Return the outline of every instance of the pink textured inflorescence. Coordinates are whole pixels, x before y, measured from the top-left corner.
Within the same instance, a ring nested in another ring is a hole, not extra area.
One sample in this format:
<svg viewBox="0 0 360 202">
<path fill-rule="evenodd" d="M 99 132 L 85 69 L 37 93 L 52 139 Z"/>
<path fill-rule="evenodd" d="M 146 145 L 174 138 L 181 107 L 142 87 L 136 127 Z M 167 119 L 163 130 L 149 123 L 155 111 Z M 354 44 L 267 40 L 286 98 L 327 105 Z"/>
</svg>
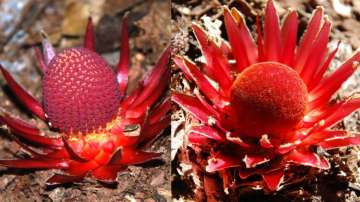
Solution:
<svg viewBox="0 0 360 202">
<path fill-rule="evenodd" d="M 66 132 L 79 132 L 86 133 L 104 126 L 116 116 L 121 98 L 119 92 L 115 74 L 111 68 L 99 55 L 92 51 L 85 48 L 71 48 L 64 50 L 56 55 L 49 64 L 44 76 L 43 85 L 43 101 L 44 109 L 52 126 L 53 127 Z"/>
</svg>

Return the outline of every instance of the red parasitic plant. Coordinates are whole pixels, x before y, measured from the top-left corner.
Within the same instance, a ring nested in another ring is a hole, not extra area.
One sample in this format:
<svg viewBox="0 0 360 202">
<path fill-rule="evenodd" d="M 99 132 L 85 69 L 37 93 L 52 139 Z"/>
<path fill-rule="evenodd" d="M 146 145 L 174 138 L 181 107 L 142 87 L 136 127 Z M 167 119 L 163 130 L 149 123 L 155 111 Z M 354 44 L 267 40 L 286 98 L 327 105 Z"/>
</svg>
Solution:
<svg viewBox="0 0 360 202">
<path fill-rule="evenodd" d="M 262 188 L 268 191 L 275 191 L 280 189 L 287 171 L 291 171 L 291 165 L 309 166 L 325 170 L 330 168 L 329 161 L 321 151 L 360 144 L 360 137 L 353 132 L 333 129 L 334 125 L 360 107 L 360 98 L 353 97 L 337 102 L 330 102 L 331 98 L 345 80 L 351 76 L 359 65 L 360 53 L 356 53 L 331 74 L 324 75 L 339 48 L 330 51 L 327 46 L 331 27 L 331 23 L 324 14 L 323 8 L 319 7 L 315 10 L 304 34 L 297 46 L 298 21 L 296 11 L 290 10 L 281 27 L 273 1 L 269 0 L 265 9 L 263 29 L 257 17 L 257 43 L 252 37 L 240 12 L 236 9 L 224 7 L 224 23 L 229 41 L 213 38 L 196 23 L 192 27 L 205 61 L 199 64 L 202 69 L 185 57 L 175 56 L 174 61 L 188 79 L 192 81 L 196 87 L 193 93 L 174 92 L 171 99 L 197 120 L 191 127 L 187 133 L 189 144 L 194 151 L 207 151 L 198 155 L 206 161 L 197 160 L 196 167 L 205 175 L 203 183 L 206 193 L 216 192 L 216 184 L 205 176 L 216 172 L 222 179 L 223 193 L 236 188 L 238 183 L 255 188 Z"/>
<path fill-rule="evenodd" d="M 56 54 L 51 44 L 44 38 L 43 45 L 43 57 L 37 48 L 36 55 L 44 75 L 42 84 L 43 94 L 42 105 L 22 88 L 2 66 L 0 66 L 1 71 L 10 88 L 25 106 L 36 116 L 47 123 L 50 127 L 58 132 L 57 137 L 50 137 L 34 126 L 3 111 L 0 112 L 0 124 L 7 127 L 18 144 L 32 156 L 26 159 L 0 160 L 0 166 L 24 169 L 61 169 L 63 173 L 54 175 L 46 181 L 49 185 L 60 184 L 78 181 L 89 175 L 101 181 L 114 182 L 118 172 L 125 170 L 128 165 L 136 165 L 156 159 L 160 157 L 160 153 L 145 151 L 158 136 L 170 123 L 168 112 L 170 108 L 170 101 L 166 98 L 159 102 L 161 97 L 165 95 L 170 75 L 167 67 L 170 54 L 170 48 L 166 49 L 153 69 L 139 82 L 138 86 L 130 95 L 126 95 L 130 57 L 127 18 L 123 20 L 121 40 L 121 52 L 120 59 L 115 72 L 95 51 L 93 27 L 91 18 L 89 18 L 83 47 L 66 49 Z"/>
</svg>

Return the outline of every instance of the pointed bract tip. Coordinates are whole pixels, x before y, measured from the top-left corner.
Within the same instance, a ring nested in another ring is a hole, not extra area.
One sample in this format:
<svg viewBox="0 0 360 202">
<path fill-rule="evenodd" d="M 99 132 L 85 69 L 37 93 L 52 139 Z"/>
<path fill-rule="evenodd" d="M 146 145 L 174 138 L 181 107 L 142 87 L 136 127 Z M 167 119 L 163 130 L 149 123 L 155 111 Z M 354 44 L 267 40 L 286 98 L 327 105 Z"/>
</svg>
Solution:
<svg viewBox="0 0 360 202">
<path fill-rule="evenodd" d="M 192 22 L 192 28 L 194 31 L 199 30 L 204 31 L 204 29 L 196 22 Z"/>
<path fill-rule="evenodd" d="M 47 39 L 48 39 L 48 36 L 44 30 L 40 30 L 40 35 L 42 39 L 42 40 Z"/>
<path fill-rule="evenodd" d="M 274 8 L 276 11 L 274 1 L 272 0 L 268 0 L 267 5 L 266 3 L 266 8 L 264 9 Z"/>
<path fill-rule="evenodd" d="M 5 71 L 6 71 L 4 67 L 0 64 L 0 69 L 3 75 L 4 75 Z"/>
<path fill-rule="evenodd" d="M 324 8 L 321 6 L 317 6 L 315 10 L 313 10 L 312 14 L 312 18 L 311 16 L 310 20 L 318 13 L 320 13 L 322 16 L 324 13 Z"/>
<path fill-rule="evenodd" d="M 328 15 L 324 15 L 324 19 L 325 23 L 329 23 L 332 24 L 332 22 L 329 17 Z"/>
<path fill-rule="evenodd" d="M 128 11 L 126 11 L 123 16 L 122 19 L 123 20 L 128 20 L 128 18 L 130 14 L 130 12 Z"/>
<path fill-rule="evenodd" d="M 42 30 L 40 33 L 40 34 L 42 38 L 43 54 L 44 59 L 45 61 L 45 65 L 48 65 L 52 59 L 55 55 L 55 51 L 54 48 L 50 42 L 47 34 Z"/>
<path fill-rule="evenodd" d="M 229 13 L 230 13 L 230 14 L 237 24 L 244 20 L 244 17 L 240 11 L 234 7 L 232 7 Z"/>
<path fill-rule="evenodd" d="M 324 7 L 322 6 L 316 6 L 315 10 L 319 10 L 324 11 Z"/>
<path fill-rule="evenodd" d="M 224 15 L 230 13 L 231 13 L 231 12 L 228 6 L 226 5 L 221 7 L 223 8 L 223 13 Z"/>
<path fill-rule="evenodd" d="M 45 45 L 49 45 L 52 46 L 49 40 L 49 37 L 47 33 L 43 30 L 41 30 L 40 33 L 40 35 L 42 39 L 42 42 L 41 40 L 43 48 L 45 48 Z"/>
<path fill-rule="evenodd" d="M 122 20 L 122 28 L 125 28 L 127 32 L 128 30 L 128 17 L 129 13 L 127 12 L 123 15 Z"/>
<path fill-rule="evenodd" d="M 83 178 L 83 176 L 74 176 L 58 174 L 56 174 L 51 177 L 45 182 L 47 186 L 53 186 L 65 184 L 76 182 L 80 182 Z"/>
<path fill-rule="evenodd" d="M 279 169 L 281 170 L 276 170 L 266 174 L 262 175 L 264 181 L 268 189 L 270 189 L 270 191 L 277 191 L 281 189 L 281 186 L 279 186 L 283 183 L 284 179 L 284 169 Z"/>
<path fill-rule="evenodd" d="M 90 17 L 89 15 L 88 20 L 88 24 L 91 23 L 92 25 L 93 21 L 91 15 Z"/>
<path fill-rule="evenodd" d="M 287 8 L 287 12 L 292 13 L 292 12 L 296 12 L 296 9 L 289 7 L 291 8 Z"/>
<path fill-rule="evenodd" d="M 355 69 L 357 69 L 359 66 L 359 61 L 355 61 L 352 63 L 352 67 Z"/>
<path fill-rule="evenodd" d="M 164 51 L 163 51 L 162 55 L 164 55 L 168 57 L 170 57 L 171 53 L 171 45 L 167 45 Z"/>
</svg>

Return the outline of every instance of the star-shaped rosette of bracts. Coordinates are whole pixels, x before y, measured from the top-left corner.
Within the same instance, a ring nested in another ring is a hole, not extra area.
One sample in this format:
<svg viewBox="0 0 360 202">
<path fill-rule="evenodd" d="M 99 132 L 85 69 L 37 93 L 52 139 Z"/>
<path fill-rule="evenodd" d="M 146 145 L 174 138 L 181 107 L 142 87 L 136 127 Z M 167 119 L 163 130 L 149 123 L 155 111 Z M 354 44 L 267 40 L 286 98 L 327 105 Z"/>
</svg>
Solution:
<svg viewBox="0 0 360 202">
<path fill-rule="evenodd" d="M 353 74 L 359 65 L 360 53 L 357 52 L 331 73 L 326 73 L 339 47 L 331 51 L 328 47 L 331 23 L 321 6 L 315 9 L 304 33 L 297 43 L 299 23 L 296 10 L 289 10 L 281 25 L 273 0 L 268 0 L 262 24 L 261 16 L 257 18 L 256 35 L 250 32 L 241 13 L 235 8 L 224 7 L 223 16 L 227 39 L 214 38 L 199 25 L 194 23 L 192 27 L 204 60 L 194 64 L 187 56 L 175 56 L 173 60 L 182 71 L 188 81 L 196 86 L 192 92 L 173 92 L 172 100 L 195 119 L 187 133 L 188 145 L 198 151 L 204 150 L 209 155 L 201 157 L 208 162 L 199 168 L 206 173 L 218 173 L 222 180 L 222 186 L 226 193 L 238 178 L 243 185 L 277 192 L 285 180 L 291 181 L 291 169 L 297 165 L 314 167 L 323 170 L 330 169 L 330 164 L 325 151 L 360 144 L 360 136 L 356 136 L 356 131 L 336 130 L 333 126 L 360 107 L 360 98 L 350 97 L 335 102 L 332 97 L 346 80 Z M 205 180 L 204 187 L 210 187 Z"/>
<path fill-rule="evenodd" d="M 47 185 L 62 184 L 72 182 L 79 182 L 87 176 L 105 182 L 115 182 L 118 173 L 125 171 L 128 166 L 141 164 L 152 160 L 161 158 L 161 153 L 147 151 L 155 140 L 170 123 L 169 111 L 170 107 L 167 90 L 170 78 L 170 73 L 168 66 L 171 51 L 169 47 L 164 51 L 155 65 L 144 77 L 132 92 L 127 93 L 130 62 L 130 54 L 127 16 L 123 20 L 121 39 L 121 47 L 118 65 L 113 68 L 95 51 L 94 28 L 90 17 L 88 23 L 83 47 L 69 48 L 56 52 L 52 45 L 44 38 L 43 45 L 43 55 L 38 48 L 35 53 L 43 74 L 42 87 L 42 102 L 38 101 L 19 85 L 7 70 L 0 65 L 0 70 L 9 87 L 17 97 L 31 113 L 47 124 L 50 129 L 57 133 L 55 137 L 27 122 L 15 117 L 3 110 L 0 111 L 0 125 L 8 129 L 11 136 L 31 157 L 24 159 L 0 159 L 0 166 L 19 169 L 55 169 L 59 170 L 47 181 Z"/>
</svg>

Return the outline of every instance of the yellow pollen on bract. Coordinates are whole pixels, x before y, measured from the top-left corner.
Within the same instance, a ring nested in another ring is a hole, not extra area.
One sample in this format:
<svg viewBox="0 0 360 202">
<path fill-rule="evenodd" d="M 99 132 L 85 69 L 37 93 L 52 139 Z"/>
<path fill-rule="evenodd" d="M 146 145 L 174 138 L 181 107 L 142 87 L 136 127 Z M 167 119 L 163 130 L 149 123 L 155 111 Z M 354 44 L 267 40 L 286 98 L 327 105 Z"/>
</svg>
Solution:
<svg viewBox="0 0 360 202">
<path fill-rule="evenodd" d="M 114 126 L 118 124 L 121 120 L 120 116 L 117 116 L 116 118 L 106 124 L 105 131 L 110 131 Z"/>
<path fill-rule="evenodd" d="M 231 8 L 230 12 L 232 17 L 233 17 L 237 24 L 242 23 L 243 23 L 244 18 L 243 17 L 243 16 L 240 11 L 235 8 Z"/>
<path fill-rule="evenodd" d="M 121 121 L 122 120 L 118 117 L 117 117 L 105 125 L 105 128 L 101 127 L 97 130 L 95 130 L 89 133 L 84 134 L 80 133 L 73 133 L 69 135 L 69 141 L 78 141 L 82 139 L 86 141 L 86 142 L 91 141 L 96 141 L 100 143 L 103 142 L 107 141 L 112 137 L 109 135 L 111 130 L 115 125 Z"/>
<path fill-rule="evenodd" d="M 110 136 L 106 133 L 90 133 L 92 134 L 87 134 L 84 138 L 86 142 L 95 141 L 101 143 L 109 140 Z"/>
</svg>

